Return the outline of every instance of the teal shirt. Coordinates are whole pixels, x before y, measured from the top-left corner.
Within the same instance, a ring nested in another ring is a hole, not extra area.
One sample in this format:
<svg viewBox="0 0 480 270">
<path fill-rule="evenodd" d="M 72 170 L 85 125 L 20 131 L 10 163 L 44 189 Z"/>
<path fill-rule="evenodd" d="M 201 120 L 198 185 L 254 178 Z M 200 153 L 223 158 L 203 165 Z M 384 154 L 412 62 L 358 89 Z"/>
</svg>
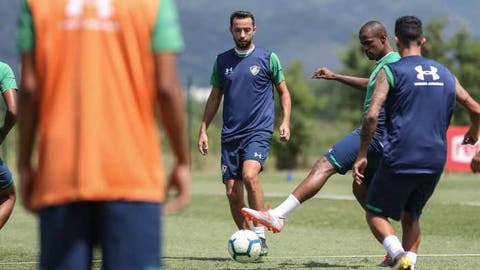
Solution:
<svg viewBox="0 0 480 270">
<path fill-rule="evenodd" d="M 376 63 L 370 75 L 366 91 L 366 94 L 363 107 L 362 113 L 362 117 L 364 116 L 370 105 L 373 93 L 375 87 L 376 77 L 379 71 L 387 64 L 392 63 L 398 61 L 401 57 L 398 52 L 390 52 L 390 53 L 386 55 Z"/>
<path fill-rule="evenodd" d="M 273 51 L 270 55 L 270 69 L 272 76 L 272 82 L 276 85 L 285 80 L 285 79 L 280 61 L 278 57 Z M 212 75 L 211 73 L 210 83 L 213 87 L 220 88 L 221 88 L 220 80 L 219 79 L 217 69 L 217 61 L 215 61 L 213 68 Z M 244 55 L 237 54 L 237 56 L 242 57 L 246 57 L 250 54 Z"/>
<path fill-rule="evenodd" d="M 10 66 L 3 62 L 0 62 L 0 91 L 3 92 L 10 89 L 18 89 L 14 74 Z"/>
<path fill-rule="evenodd" d="M 152 32 L 152 36 L 151 47 L 154 52 L 169 51 L 178 52 L 182 50 L 184 46 L 178 14 L 175 4 L 172 0 L 162 0 L 160 3 L 156 22 Z M 16 41 L 17 49 L 21 52 L 32 52 L 35 46 L 35 36 L 32 16 L 30 8 L 25 0 L 23 0 L 22 3 L 21 10 L 18 22 L 17 37 Z"/>
</svg>

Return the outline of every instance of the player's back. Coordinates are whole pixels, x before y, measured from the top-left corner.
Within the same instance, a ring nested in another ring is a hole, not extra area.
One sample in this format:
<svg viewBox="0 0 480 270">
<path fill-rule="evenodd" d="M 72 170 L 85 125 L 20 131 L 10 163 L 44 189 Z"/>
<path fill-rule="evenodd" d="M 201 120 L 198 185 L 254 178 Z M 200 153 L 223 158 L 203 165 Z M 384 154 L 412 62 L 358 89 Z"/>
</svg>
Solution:
<svg viewBox="0 0 480 270">
<path fill-rule="evenodd" d="M 390 76 L 389 82 L 393 85 L 389 93 L 385 104 L 387 133 L 385 138 L 384 154 L 387 164 L 398 173 L 436 173 L 442 171 L 445 163 L 446 155 L 446 131 L 448 127 L 455 103 L 455 79 L 451 72 L 438 62 L 419 56 L 408 56 L 395 63 L 389 64 Z"/>
<path fill-rule="evenodd" d="M 40 154 L 38 180 L 34 193 L 34 205 L 39 206 L 63 203 L 74 200 L 116 200 L 120 199 L 150 201 L 161 201 L 163 197 L 163 171 L 154 114 L 155 92 L 155 73 L 152 43 L 154 28 L 160 17 L 160 5 L 172 1 L 138 0 L 134 1 L 104 0 L 81 1 L 77 0 L 60 1 L 42 0 L 29 0 L 26 6 L 29 12 L 32 27 L 35 31 L 34 51 L 36 59 L 40 105 Z"/>
</svg>

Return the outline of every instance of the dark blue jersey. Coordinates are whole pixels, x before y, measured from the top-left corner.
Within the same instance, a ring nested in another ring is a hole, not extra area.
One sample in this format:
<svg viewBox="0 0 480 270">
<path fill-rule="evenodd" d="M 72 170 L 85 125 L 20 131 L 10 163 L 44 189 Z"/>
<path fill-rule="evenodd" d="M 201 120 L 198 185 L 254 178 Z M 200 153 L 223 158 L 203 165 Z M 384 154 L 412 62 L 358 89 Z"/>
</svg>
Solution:
<svg viewBox="0 0 480 270">
<path fill-rule="evenodd" d="M 385 104 L 386 118 L 386 132 L 384 142 L 384 162 L 396 173 L 428 174 L 441 172 L 445 166 L 447 145 L 446 140 L 446 133 L 452 114 L 455 103 L 456 92 L 455 87 L 455 79 L 449 70 L 439 63 L 430 59 L 419 56 L 407 56 L 395 63 L 388 64 L 387 73 L 391 87 Z"/>
<path fill-rule="evenodd" d="M 274 54 L 261 48 L 255 48 L 248 56 L 241 56 L 236 53 L 234 49 L 229 50 L 217 56 L 214 70 L 216 77 L 214 81 L 223 91 L 224 96 L 223 111 L 223 118 L 222 141 L 225 141 L 247 135 L 253 132 L 265 132 L 268 136 L 272 135 L 274 123 L 274 101 L 273 84 L 278 82 L 279 74 L 273 74 L 271 65 L 272 61 L 271 57 L 276 57 Z M 277 58 L 275 62 L 278 62 L 276 69 L 282 71 Z M 283 81 L 283 73 L 281 76 Z"/>
</svg>

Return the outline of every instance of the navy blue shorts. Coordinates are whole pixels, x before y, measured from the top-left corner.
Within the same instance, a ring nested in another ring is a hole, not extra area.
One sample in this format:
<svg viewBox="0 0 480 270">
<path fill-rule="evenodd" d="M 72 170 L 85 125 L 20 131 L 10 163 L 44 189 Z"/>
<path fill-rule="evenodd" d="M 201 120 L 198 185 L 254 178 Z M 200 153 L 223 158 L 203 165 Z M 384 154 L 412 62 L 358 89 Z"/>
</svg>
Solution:
<svg viewBox="0 0 480 270">
<path fill-rule="evenodd" d="M 434 174 L 398 174 L 394 173 L 388 167 L 381 165 L 372 180 L 368 195 L 366 207 L 371 212 L 375 214 L 391 218 L 396 220 L 400 220 L 401 216 L 404 211 L 410 213 L 413 219 L 418 219 L 426 203 L 433 193 L 442 173 Z"/>
<path fill-rule="evenodd" d="M 360 127 L 345 136 L 340 140 L 330 149 L 323 155 L 331 164 L 339 174 L 345 174 L 350 170 L 351 170 L 356 160 L 360 146 Z M 368 163 L 365 173 L 364 183 L 368 186 L 374 174 L 382 157 L 382 150 L 383 148 L 377 135 L 373 138 L 371 143 L 369 146 L 367 155 Z"/>
<path fill-rule="evenodd" d="M 4 161 L 0 159 L 0 190 L 3 190 L 8 188 L 13 184 L 13 180 L 12 175 L 7 165 Z"/>
<path fill-rule="evenodd" d="M 110 202 L 81 202 L 49 207 L 40 210 L 40 243 L 41 247 L 40 264 L 40 269 L 58 269 L 81 270 L 90 269 L 93 247 L 98 244 L 102 249 L 103 269 L 127 270 L 132 269 L 148 269 L 157 270 L 162 268 L 161 261 L 161 205 L 157 203 L 140 202 L 112 201 Z"/>
<path fill-rule="evenodd" d="M 242 174 L 243 162 L 247 160 L 256 160 L 261 164 L 262 168 L 268 156 L 271 138 L 271 133 L 259 132 L 257 133 L 253 133 L 241 138 L 231 140 L 227 142 L 222 142 L 221 153 L 221 169 L 223 182 L 229 179 L 242 179 Z"/>
</svg>

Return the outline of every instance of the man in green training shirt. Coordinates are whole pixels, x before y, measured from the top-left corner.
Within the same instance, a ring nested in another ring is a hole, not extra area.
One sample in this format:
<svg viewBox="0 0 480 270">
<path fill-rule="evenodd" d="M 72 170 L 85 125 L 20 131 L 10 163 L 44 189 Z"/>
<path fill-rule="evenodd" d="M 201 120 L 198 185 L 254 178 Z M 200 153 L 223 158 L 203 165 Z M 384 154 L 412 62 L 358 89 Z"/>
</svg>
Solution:
<svg viewBox="0 0 480 270">
<path fill-rule="evenodd" d="M 14 74 L 10 66 L 3 62 L 0 62 L 0 90 L 2 93 L 6 106 L 6 111 L 3 124 L 0 129 L 0 144 L 3 143 L 10 130 L 14 126 L 16 118 L 17 110 L 16 103 L 17 105 L 17 86 Z M 4 226 L 11 214 L 16 200 L 15 189 L 11 173 L 6 163 L 0 158 L 0 229 Z"/>
</svg>

